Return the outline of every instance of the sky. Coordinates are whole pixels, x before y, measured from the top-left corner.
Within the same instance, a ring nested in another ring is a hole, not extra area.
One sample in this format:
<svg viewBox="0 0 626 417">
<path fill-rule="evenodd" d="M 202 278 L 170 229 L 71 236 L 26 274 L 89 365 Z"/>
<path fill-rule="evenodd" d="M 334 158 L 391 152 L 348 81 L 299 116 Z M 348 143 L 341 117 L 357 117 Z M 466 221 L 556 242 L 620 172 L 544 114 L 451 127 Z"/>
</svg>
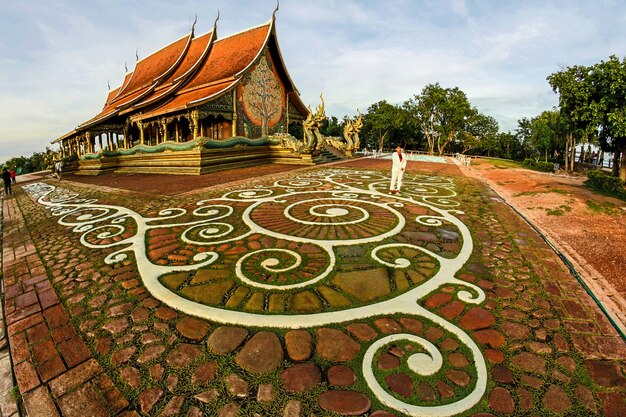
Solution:
<svg viewBox="0 0 626 417">
<path fill-rule="evenodd" d="M 498 0 L 488 1 L 450 0 L 281 0 L 276 22 L 278 41 L 288 70 L 306 105 L 317 106 L 320 93 L 324 94 L 327 116 L 354 115 L 381 100 L 400 104 L 418 94 L 425 85 L 438 82 L 444 87 L 459 87 L 479 111 L 494 117 L 503 131 L 515 130 L 518 119 L 534 116 L 557 105 L 558 98 L 545 79 L 548 75 L 568 66 L 594 64 L 613 55 L 626 56 L 626 1 L 581 0 Z M 210 31 L 219 9 L 218 38 L 268 22 L 276 5 L 276 0 L 29 0 L 0 0 L 0 163 L 11 157 L 43 151 L 54 140 L 100 112 L 109 89 L 121 85 L 125 72 L 125 62 L 132 71 L 137 55 L 141 59 L 187 34 L 197 14 L 196 35 Z"/>
</svg>

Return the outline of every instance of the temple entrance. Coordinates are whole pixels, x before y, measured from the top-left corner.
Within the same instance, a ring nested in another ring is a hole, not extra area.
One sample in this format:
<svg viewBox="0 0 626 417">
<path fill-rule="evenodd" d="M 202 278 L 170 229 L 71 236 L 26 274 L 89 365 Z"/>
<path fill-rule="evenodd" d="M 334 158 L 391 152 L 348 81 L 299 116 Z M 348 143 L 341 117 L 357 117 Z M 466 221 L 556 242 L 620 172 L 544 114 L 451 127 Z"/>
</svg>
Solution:
<svg viewBox="0 0 626 417">
<path fill-rule="evenodd" d="M 216 116 L 211 115 L 199 120 L 200 129 L 199 130 L 200 136 L 216 140 L 229 138 L 232 137 L 232 121 L 227 119 L 222 116 Z"/>
</svg>

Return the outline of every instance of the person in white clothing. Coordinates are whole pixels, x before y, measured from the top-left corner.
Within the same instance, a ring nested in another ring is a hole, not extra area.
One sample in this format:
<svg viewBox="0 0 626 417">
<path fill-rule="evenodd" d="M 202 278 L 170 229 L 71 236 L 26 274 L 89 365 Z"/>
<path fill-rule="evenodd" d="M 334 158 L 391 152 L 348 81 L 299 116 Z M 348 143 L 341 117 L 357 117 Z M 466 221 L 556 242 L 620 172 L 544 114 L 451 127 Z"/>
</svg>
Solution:
<svg viewBox="0 0 626 417">
<path fill-rule="evenodd" d="M 391 182 L 390 187 L 389 194 L 393 194 L 394 188 L 396 194 L 400 194 L 400 190 L 402 185 L 402 181 L 403 175 L 407 165 L 407 159 L 406 155 L 402 151 L 402 147 L 398 146 L 395 151 L 392 155 L 392 165 Z"/>
<path fill-rule="evenodd" d="M 54 165 L 56 175 L 59 180 L 61 180 L 62 175 L 62 171 L 63 165 L 62 161 L 58 161 L 57 163 L 56 161 L 55 167 Z"/>
</svg>

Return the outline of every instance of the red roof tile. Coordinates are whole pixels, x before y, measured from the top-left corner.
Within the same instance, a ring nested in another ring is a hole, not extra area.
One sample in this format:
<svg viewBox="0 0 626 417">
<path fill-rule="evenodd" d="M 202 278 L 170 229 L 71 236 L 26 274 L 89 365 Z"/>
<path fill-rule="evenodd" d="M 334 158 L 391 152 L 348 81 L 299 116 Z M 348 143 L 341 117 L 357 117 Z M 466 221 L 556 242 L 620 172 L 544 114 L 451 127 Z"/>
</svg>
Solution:
<svg viewBox="0 0 626 417">
<path fill-rule="evenodd" d="M 190 40 L 191 34 L 182 38 L 141 60 L 137 64 L 128 81 L 122 88 L 119 95 L 112 102 L 118 101 L 140 89 L 144 89 L 154 84 L 157 79 L 165 75 L 174 68 L 171 68 L 181 60 Z"/>
<path fill-rule="evenodd" d="M 144 113 L 142 119 L 146 119 L 170 112 L 187 108 L 187 104 L 197 101 L 210 98 L 232 87 L 236 82 L 236 80 L 232 79 L 231 80 L 217 84 L 205 87 L 184 93 L 179 94 L 173 97 L 174 98 L 158 108 L 147 113 Z"/>
<path fill-rule="evenodd" d="M 220 40 L 215 41 L 208 58 L 192 79 L 183 87 L 185 91 L 218 81 L 227 78 L 232 77 L 243 70 L 252 63 L 261 51 L 269 34 L 272 24 L 268 24 L 242 32 Z"/>
</svg>

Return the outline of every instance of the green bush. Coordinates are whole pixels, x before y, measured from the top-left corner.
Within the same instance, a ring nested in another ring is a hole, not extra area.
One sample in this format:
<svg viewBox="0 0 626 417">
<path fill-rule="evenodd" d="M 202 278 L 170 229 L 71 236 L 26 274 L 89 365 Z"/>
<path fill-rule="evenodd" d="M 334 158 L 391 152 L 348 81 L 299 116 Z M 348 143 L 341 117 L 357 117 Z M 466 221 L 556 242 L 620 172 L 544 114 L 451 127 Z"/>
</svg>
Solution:
<svg viewBox="0 0 626 417">
<path fill-rule="evenodd" d="M 554 172 L 554 163 L 550 162 L 536 161 L 533 159 L 528 158 L 524 160 L 523 164 L 535 170 L 545 172 Z"/>
<path fill-rule="evenodd" d="M 545 172 L 554 172 L 554 163 L 548 162 L 538 161 L 537 163 L 536 161 L 534 168 L 540 171 Z"/>
<path fill-rule="evenodd" d="M 598 191 L 626 200 L 626 190 L 624 187 L 624 182 L 620 178 L 607 175 L 598 170 L 587 170 L 588 179 L 585 182 L 586 185 Z"/>
</svg>

